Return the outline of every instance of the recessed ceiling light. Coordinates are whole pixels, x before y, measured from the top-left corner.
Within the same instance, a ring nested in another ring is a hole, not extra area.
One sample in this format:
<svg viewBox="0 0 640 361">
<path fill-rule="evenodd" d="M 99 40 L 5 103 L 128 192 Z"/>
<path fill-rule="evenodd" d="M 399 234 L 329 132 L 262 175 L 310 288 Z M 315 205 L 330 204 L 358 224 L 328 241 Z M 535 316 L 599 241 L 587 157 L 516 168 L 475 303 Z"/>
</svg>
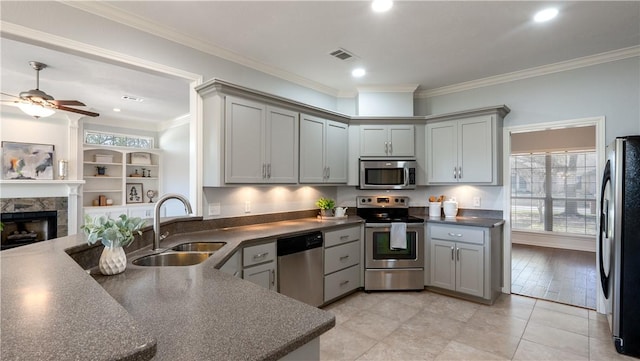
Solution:
<svg viewBox="0 0 640 361">
<path fill-rule="evenodd" d="M 363 68 L 357 68 L 351 71 L 353 72 L 351 73 L 353 77 L 361 77 L 365 75 L 366 74 L 366 70 Z"/>
<path fill-rule="evenodd" d="M 391 9 L 393 5 L 393 1 L 391 0 L 373 0 L 371 7 L 372 7 L 373 11 L 378 12 L 385 12 Z"/>
<path fill-rule="evenodd" d="M 119 112 L 122 110 L 119 108 L 113 108 L 113 111 L 115 112 Z"/>
<path fill-rule="evenodd" d="M 550 20 L 554 18 L 558 15 L 558 10 L 555 8 L 548 8 L 537 12 L 534 16 L 534 21 L 539 22 L 545 22 Z"/>
</svg>

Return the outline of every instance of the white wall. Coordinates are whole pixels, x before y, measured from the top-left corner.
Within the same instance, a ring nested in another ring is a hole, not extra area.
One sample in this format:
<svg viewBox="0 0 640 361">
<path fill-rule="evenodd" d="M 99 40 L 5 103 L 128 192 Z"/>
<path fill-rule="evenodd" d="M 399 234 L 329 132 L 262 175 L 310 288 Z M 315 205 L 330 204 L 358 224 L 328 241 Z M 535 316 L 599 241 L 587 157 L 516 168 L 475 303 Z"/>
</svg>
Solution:
<svg viewBox="0 0 640 361">
<path fill-rule="evenodd" d="M 162 179 L 162 188 L 159 195 L 170 193 L 177 193 L 182 195 L 189 199 L 189 151 L 190 147 L 189 134 L 189 123 L 184 121 L 181 125 L 174 126 L 159 132 L 159 147 L 163 152 Z M 165 208 L 166 216 L 179 216 L 184 214 L 184 207 L 178 202 L 167 202 Z"/>
<path fill-rule="evenodd" d="M 240 187 L 224 187 L 216 188 L 208 187 L 204 188 L 205 197 L 204 218 L 221 218 L 239 216 L 246 216 L 293 211 L 316 209 L 315 203 L 321 196 L 336 199 L 336 187 L 284 186 L 242 186 Z M 220 215 L 209 215 L 209 205 L 220 203 Z M 250 212 L 245 212 L 246 201 L 250 202 Z"/>
<path fill-rule="evenodd" d="M 617 136 L 633 134 L 640 134 L 640 56 L 617 61 L 491 86 L 445 95 L 419 99 L 415 101 L 416 115 L 428 115 L 439 114 L 485 106 L 505 104 L 510 107 L 511 113 L 506 116 L 504 123 L 505 127 L 602 116 L 606 116 L 606 143 L 610 142 Z"/>
</svg>

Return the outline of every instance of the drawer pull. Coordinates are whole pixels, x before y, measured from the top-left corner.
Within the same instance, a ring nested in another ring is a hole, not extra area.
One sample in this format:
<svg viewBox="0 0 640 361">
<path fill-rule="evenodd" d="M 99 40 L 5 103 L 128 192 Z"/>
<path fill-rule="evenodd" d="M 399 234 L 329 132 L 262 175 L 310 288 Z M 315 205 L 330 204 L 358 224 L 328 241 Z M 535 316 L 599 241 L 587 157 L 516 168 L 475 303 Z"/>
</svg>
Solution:
<svg viewBox="0 0 640 361">
<path fill-rule="evenodd" d="M 345 255 L 343 256 L 342 256 L 338 259 L 343 260 L 350 258 L 349 257 L 349 255 Z"/>
<path fill-rule="evenodd" d="M 342 235 L 341 237 L 340 235 L 340 240 L 344 240 L 349 238 L 349 235 Z"/>
<path fill-rule="evenodd" d="M 258 260 L 266 257 L 269 253 L 270 252 L 265 252 L 263 253 L 257 254 L 253 256 L 253 260 Z"/>
<path fill-rule="evenodd" d="M 454 237 L 461 237 L 464 235 L 460 233 L 455 233 L 449 232 L 448 235 Z"/>
<path fill-rule="evenodd" d="M 343 280 L 345 281 L 341 281 L 339 285 L 342 286 L 343 286 L 349 283 L 349 280 Z"/>
</svg>

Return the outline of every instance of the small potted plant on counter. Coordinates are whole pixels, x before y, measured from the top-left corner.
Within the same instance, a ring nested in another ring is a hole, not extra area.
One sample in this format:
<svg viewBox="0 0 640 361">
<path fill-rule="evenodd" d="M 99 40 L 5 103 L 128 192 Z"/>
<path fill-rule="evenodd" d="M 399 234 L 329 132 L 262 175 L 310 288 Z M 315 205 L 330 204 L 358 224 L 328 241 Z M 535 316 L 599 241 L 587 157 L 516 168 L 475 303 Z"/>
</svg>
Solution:
<svg viewBox="0 0 640 361">
<path fill-rule="evenodd" d="M 332 217 L 333 215 L 333 210 L 335 207 L 335 202 L 333 199 L 322 197 L 316 202 L 316 206 L 320 208 L 320 213 L 321 217 Z"/>
<path fill-rule="evenodd" d="M 129 217 L 122 213 L 116 220 L 104 216 L 100 216 L 92 219 L 90 215 L 85 215 L 85 223 L 80 227 L 87 236 L 87 240 L 88 244 L 94 244 L 100 239 L 105 248 L 102 253 L 99 262 L 99 268 L 102 274 L 107 275 L 113 275 L 121 273 L 125 270 L 127 262 L 125 253 L 123 247 L 129 245 L 134 239 L 135 234 L 142 235 L 141 229 L 144 225 L 146 221 L 138 217 Z"/>
</svg>

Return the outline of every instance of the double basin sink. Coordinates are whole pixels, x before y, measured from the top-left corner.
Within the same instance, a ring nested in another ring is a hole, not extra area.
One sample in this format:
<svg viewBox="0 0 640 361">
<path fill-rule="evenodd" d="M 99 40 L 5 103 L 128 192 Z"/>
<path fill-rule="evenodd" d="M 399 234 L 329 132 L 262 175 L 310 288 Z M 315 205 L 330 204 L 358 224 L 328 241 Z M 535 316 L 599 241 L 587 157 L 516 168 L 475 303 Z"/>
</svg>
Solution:
<svg viewBox="0 0 640 361">
<path fill-rule="evenodd" d="M 142 266 L 160 267 L 163 266 L 189 266 L 198 264 L 206 260 L 214 253 L 226 244 L 226 242 L 187 242 L 172 247 L 169 251 L 140 257 L 132 261 L 133 265 Z"/>
</svg>

